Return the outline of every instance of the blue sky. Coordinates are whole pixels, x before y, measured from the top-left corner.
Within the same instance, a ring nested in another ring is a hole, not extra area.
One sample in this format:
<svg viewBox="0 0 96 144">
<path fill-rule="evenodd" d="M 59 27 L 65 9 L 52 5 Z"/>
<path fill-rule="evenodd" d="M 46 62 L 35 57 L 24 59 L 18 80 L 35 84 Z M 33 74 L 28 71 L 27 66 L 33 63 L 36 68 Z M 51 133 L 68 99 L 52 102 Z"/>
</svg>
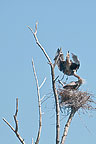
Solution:
<svg viewBox="0 0 96 144">
<path fill-rule="evenodd" d="M 32 69 L 31 60 L 33 56 L 38 78 L 40 85 L 46 76 L 47 80 L 41 91 L 41 97 L 45 95 L 51 95 L 51 97 L 46 102 L 42 104 L 42 111 L 44 112 L 43 119 L 42 133 L 41 136 L 40 143 L 55 144 L 55 115 L 54 100 L 52 94 L 48 94 L 52 92 L 51 78 L 50 73 L 50 68 L 45 58 L 40 49 L 36 44 L 31 32 L 28 30 L 27 25 L 28 25 L 34 29 L 35 23 L 37 21 L 39 22 L 38 27 L 38 38 L 40 42 L 46 50 L 48 54 L 53 61 L 55 54 L 58 47 L 62 47 L 62 50 L 65 56 L 68 50 L 78 55 L 81 63 L 81 66 L 78 73 L 81 77 L 85 79 L 86 83 L 82 87 L 82 89 L 87 90 L 95 95 L 96 93 L 95 81 L 96 79 L 96 58 L 96 0 L 50 0 L 46 1 L 42 0 L 2 0 L 0 3 L 0 89 L 0 98 L 1 96 L 0 105 L 0 143 L 5 144 L 5 143 L 12 144 L 10 143 L 19 144 L 18 140 L 10 129 L 6 126 L 2 120 L 2 117 L 5 117 L 14 127 L 13 115 L 15 111 L 15 101 L 17 96 L 19 99 L 19 111 L 18 115 L 19 125 L 19 131 L 21 135 L 25 140 L 26 144 L 31 142 L 31 138 L 36 139 L 38 126 L 38 116 L 37 97 L 36 86 Z M 83 115 L 81 113 L 81 120 L 77 113 L 71 124 L 66 142 L 66 144 L 70 144 L 79 143 L 77 144 L 86 143 L 88 144 L 96 142 L 96 115 L 93 111 L 91 118 L 89 114 Z M 64 118 L 61 122 L 61 136 L 65 123 L 67 118 Z M 56 67 L 55 71 L 56 75 L 62 76 L 57 67 Z M 90 129 L 91 133 L 85 128 L 85 125 Z"/>
</svg>

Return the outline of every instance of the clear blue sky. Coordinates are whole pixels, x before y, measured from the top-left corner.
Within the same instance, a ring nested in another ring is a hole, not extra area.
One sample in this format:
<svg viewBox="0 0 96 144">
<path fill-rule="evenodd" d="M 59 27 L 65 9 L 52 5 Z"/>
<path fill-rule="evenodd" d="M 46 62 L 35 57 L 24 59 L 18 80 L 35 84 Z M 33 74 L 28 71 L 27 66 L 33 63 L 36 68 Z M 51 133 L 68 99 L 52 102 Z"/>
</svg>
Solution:
<svg viewBox="0 0 96 144">
<path fill-rule="evenodd" d="M 17 96 L 19 99 L 19 111 L 18 115 L 19 125 L 19 131 L 21 135 L 25 140 L 26 144 L 31 144 L 31 138 L 33 137 L 35 141 L 37 135 L 38 123 L 38 117 L 37 96 L 36 87 L 32 69 L 31 60 L 33 56 L 38 78 L 40 84 L 46 76 L 47 80 L 45 84 L 41 90 L 41 97 L 46 94 L 50 93 L 52 90 L 51 83 L 50 68 L 45 58 L 40 49 L 36 45 L 32 33 L 28 30 L 27 25 L 28 25 L 34 28 L 36 20 L 39 22 L 38 27 L 38 37 L 41 43 L 44 47 L 52 60 L 58 47 L 62 47 L 63 54 L 66 54 L 67 50 L 77 54 L 81 62 L 81 66 L 78 72 L 79 75 L 86 80 L 86 82 L 82 89 L 87 90 L 95 94 L 96 94 L 96 54 L 96 0 L 32 0 L 1 0 L 0 3 L 0 144 L 18 144 L 20 143 L 13 133 L 2 120 L 2 117 L 5 117 L 14 127 L 13 115 L 15 111 L 15 101 Z M 91 118 L 88 114 L 84 115 L 81 114 L 82 122 L 79 117 L 77 113 L 73 120 L 66 140 L 66 144 L 79 144 L 84 143 L 91 144 L 89 143 L 96 144 L 96 112 L 93 112 Z M 43 122 L 41 138 L 40 143 L 45 144 L 55 144 L 55 119 L 54 100 L 51 95 L 51 98 L 42 105 L 42 110 L 44 113 L 43 118 Z M 64 118 L 61 122 L 61 136 L 64 125 L 67 119 L 68 118 Z M 61 75 L 57 68 L 55 69 L 56 75 Z M 85 127 L 83 123 L 91 130 L 91 135 Z"/>
</svg>

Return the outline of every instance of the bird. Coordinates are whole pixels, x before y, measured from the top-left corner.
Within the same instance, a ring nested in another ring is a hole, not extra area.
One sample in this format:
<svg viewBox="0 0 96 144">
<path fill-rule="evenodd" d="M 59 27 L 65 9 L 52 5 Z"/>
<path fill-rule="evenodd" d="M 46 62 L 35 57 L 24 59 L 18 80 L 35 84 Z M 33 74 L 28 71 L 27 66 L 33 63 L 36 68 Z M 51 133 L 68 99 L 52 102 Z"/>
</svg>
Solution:
<svg viewBox="0 0 96 144">
<path fill-rule="evenodd" d="M 78 81 L 73 81 L 68 84 L 64 85 L 63 88 L 66 89 L 76 90 L 82 85 L 83 81 L 83 79 L 79 79 Z"/>
<path fill-rule="evenodd" d="M 69 76 L 73 75 L 79 79 L 81 78 L 76 74 L 76 73 L 80 66 L 80 62 L 78 58 L 75 54 L 71 53 L 72 55 L 72 60 L 70 60 L 70 54 L 68 50 L 67 54 L 65 59 L 64 61 L 64 56 L 61 50 L 58 48 L 55 56 L 54 60 L 56 63 L 60 71 L 62 71 L 65 75 Z M 57 59 L 58 57 L 58 61 Z"/>
</svg>

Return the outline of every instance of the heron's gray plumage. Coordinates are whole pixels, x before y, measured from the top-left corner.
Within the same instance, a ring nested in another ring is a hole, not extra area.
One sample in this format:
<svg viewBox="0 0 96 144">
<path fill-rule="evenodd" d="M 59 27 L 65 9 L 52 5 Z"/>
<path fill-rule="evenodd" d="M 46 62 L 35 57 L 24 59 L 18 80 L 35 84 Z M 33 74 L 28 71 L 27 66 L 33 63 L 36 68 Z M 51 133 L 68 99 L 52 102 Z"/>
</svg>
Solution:
<svg viewBox="0 0 96 144">
<path fill-rule="evenodd" d="M 80 62 L 78 58 L 75 54 L 71 53 L 72 54 L 72 58 L 74 62 L 78 65 L 80 65 Z"/>
<path fill-rule="evenodd" d="M 81 80 L 80 78 L 78 81 L 73 81 L 68 84 L 64 86 L 63 87 L 63 88 L 68 89 L 75 89 L 76 90 L 80 87 L 83 82 L 82 78 Z"/>
<path fill-rule="evenodd" d="M 76 77 L 78 76 L 76 74 L 74 75 L 74 71 L 75 72 L 79 69 L 80 65 L 80 62 L 76 55 L 75 56 L 72 52 L 72 57 L 73 61 L 71 60 L 70 59 L 70 54 L 68 50 L 66 57 L 65 61 L 64 59 L 64 56 L 61 50 L 61 53 L 59 48 L 56 53 L 56 55 L 54 59 L 56 62 L 56 59 L 58 56 L 60 52 L 60 56 L 56 64 L 57 64 L 58 67 L 60 71 L 61 71 L 65 74 L 69 76 L 71 75 L 77 76 Z"/>
</svg>

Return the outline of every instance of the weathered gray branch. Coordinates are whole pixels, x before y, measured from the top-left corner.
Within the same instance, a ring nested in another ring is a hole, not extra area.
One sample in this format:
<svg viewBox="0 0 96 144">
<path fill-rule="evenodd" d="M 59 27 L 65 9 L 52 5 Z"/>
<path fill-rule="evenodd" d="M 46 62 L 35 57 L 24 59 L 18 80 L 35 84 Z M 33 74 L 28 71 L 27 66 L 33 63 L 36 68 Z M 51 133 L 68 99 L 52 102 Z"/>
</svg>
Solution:
<svg viewBox="0 0 96 144">
<path fill-rule="evenodd" d="M 28 26 L 28 27 L 31 31 L 32 32 L 37 44 L 41 49 L 46 57 L 49 63 L 51 63 L 51 59 L 50 59 L 42 45 L 40 44 L 36 35 L 37 33 L 37 25 L 38 23 L 36 21 L 35 32 Z"/>
<path fill-rule="evenodd" d="M 56 144 L 59 144 L 60 130 L 60 113 L 59 100 L 56 88 L 55 81 L 54 68 L 52 64 L 51 68 L 52 82 L 54 95 L 55 96 L 56 110 Z"/>
<path fill-rule="evenodd" d="M 60 114 L 59 101 L 58 96 L 55 83 L 55 79 L 54 70 L 55 64 L 52 64 L 51 60 L 43 47 L 39 42 L 37 36 L 36 37 L 37 31 L 37 24 L 36 22 L 35 33 L 28 25 L 29 30 L 30 29 L 34 36 L 35 40 L 37 44 L 43 52 L 47 59 L 49 63 L 51 68 L 52 82 L 53 90 L 55 99 L 56 107 L 56 144 L 59 144 L 59 140 L 60 130 L 60 116 L 59 112 Z"/>
<path fill-rule="evenodd" d="M 61 143 L 59 144 L 64 144 L 66 137 L 67 136 L 69 127 L 71 123 L 73 117 L 76 111 L 75 109 L 72 109 L 67 122 L 64 128 L 63 137 L 62 135 Z"/>
<path fill-rule="evenodd" d="M 22 144 L 25 144 L 24 139 L 22 139 L 22 138 L 18 132 L 18 122 L 17 118 L 18 108 L 18 97 L 16 100 L 16 112 L 14 116 L 14 119 L 16 127 L 15 130 L 8 121 L 7 121 L 4 117 L 3 120 L 11 129 L 16 135 L 18 139 L 19 139 Z"/>
<path fill-rule="evenodd" d="M 40 139 L 41 132 L 42 124 L 42 118 L 41 105 L 40 92 L 39 91 L 40 87 L 39 86 L 37 77 L 34 65 L 33 59 L 32 58 L 32 63 L 34 75 L 36 81 L 37 91 L 38 99 L 39 113 L 39 126 L 37 138 L 35 144 L 38 144 Z M 44 79 L 44 82 L 40 85 L 43 85 L 45 81 Z"/>
</svg>

